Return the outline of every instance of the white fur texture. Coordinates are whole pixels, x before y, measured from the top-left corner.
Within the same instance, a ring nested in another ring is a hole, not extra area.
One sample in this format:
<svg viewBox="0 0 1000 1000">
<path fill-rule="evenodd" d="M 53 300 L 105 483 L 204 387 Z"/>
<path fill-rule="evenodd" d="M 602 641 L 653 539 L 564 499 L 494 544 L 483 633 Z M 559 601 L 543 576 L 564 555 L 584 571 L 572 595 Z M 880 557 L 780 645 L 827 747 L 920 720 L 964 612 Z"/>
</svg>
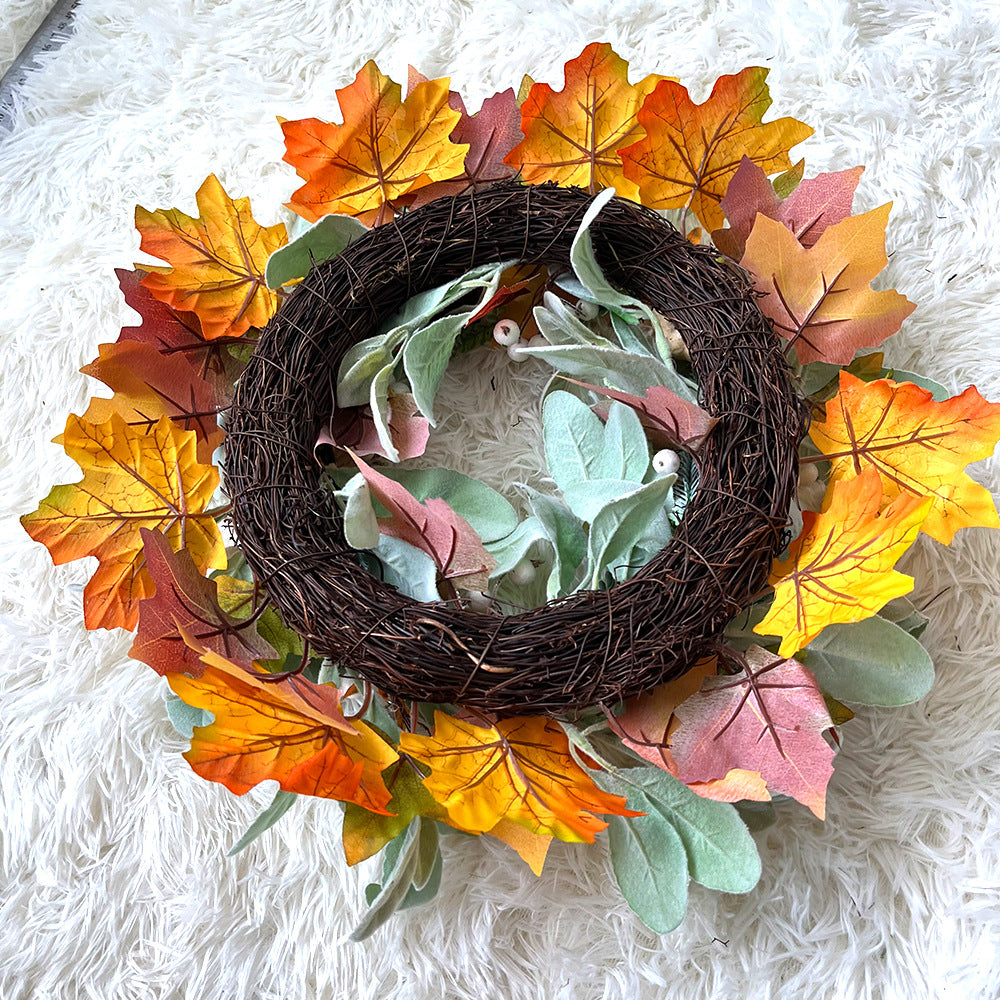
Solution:
<svg viewBox="0 0 1000 1000">
<path fill-rule="evenodd" d="M 907 561 L 932 622 L 926 637 L 939 671 L 934 690 L 919 704 L 899 711 L 858 710 L 836 763 L 825 826 L 796 804 L 781 806 L 781 824 L 759 837 L 765 875 L 747 896 L 723 896 L 692 887 L 687 922 L 667 937 L 646 931 L 618 895 L 603 847 L 555 845 L 538 879 L 501 843 L 450 837 L 441 897 L 426 909 L 407 912 L 364 945 L 344 944 L 373 866 L 346 869 L 338 841 L 339 807 L 327 801 L 299 801 L 278 826 L 235 860 L 223 855 L 271 793 L 260 788 L 241 799 L 194 776 L 164 715 L 159 681 L 126 655 L 130 636 L 83 630 L 79 593 L 93 567 L 80 562 L 57 568 L 16 522 L 56 483 L 77 481 L 78 469 L 50 440 L 97 389 L 76 371 L 130 318 L 111 271 L 138 258 L 133 206 L 194 208 L 194 191 L 212 170 L 234 194 L 250 194 L 258 219 L 272 223 L 298 182 L 286 164 L 275 115 L 336 117 L 335 94 L 370 56 L 399 80 L 410 62 L 432 77 L 449 71 L 470 105 L 530 74 L 561 86 L 561 65 L 591 40 L 610 40 L 638 75 L 656 71 L 678 76 L 703 100 L 714 77 L 755 63 L 771 67 L 772 116 L 792 114 L 814 125 L 817 134 L 798 149 L 811 173 L 866 163 L 858 209 L 893 201 L 885 282 L 906 292 L 920 307 L 886 348 L 891 362 L 1000 400 L 1000 253 L 996 233 L 1000 186 L 1000 9 L 985 0 L 748 0 L 665 2 L 469 0 L 227 0 L 82 0 L 76 35 L 25 84 L 16 132 L 0 142 L 0 276 L 2 284 L 0 720 L 0 999 L 239 1000 L 580 1000 L 860 998 L 995 998 L 1000 980 L 1000 533 L 964 530 L 949 549 L 922 540 Z M 24 42 L 38 3 L 0 0 L 0 25 Z M 996 492 L 1000 465 L 993 459 L 974 472 Z"/>
</svg>

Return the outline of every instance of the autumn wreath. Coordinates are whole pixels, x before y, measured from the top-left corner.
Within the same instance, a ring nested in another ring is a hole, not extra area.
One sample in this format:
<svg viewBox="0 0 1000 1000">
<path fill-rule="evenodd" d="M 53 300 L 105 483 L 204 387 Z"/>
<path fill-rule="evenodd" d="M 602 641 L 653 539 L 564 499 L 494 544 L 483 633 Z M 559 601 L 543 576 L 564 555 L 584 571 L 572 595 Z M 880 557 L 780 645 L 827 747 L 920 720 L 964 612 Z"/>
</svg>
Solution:
<svg viewBox="0 0 1000 1000">
<path fill-rule="evenodd" d="M 992 497 L 962 471 L 1000 439 L 1000 406 L 886 366 L 877 348 L 914 308 L 901 294 L 870 287 L 884 265 L 888 207 L 851 215 L 861 168 L 807 178 L 787 152 L 812 132 L 794 118 L 763 122 L 770 101 L 763 68 L 721 77 L 702 105 L 666 76 L 629 83 L 626 64 L 605 44 L 592 44 L 566 65 L 563 91 L 528 80 L 469 113 L 447 82 L 411 75 L 407 96 L 371 62 L 337 95 L 344 122 L 282 121 L 288 160 L 304 180 L 288 206 L 305 221 L 290 238 L 283 224 L 264 228 L 210 176 L 196 195 L 200 215 L 136 209 L 142 249 L 164 263 L 118 272 L 125 299 L 143 318 L 83 370 L 114 390 L 69 420 L 60 441 L 85 472 L 81 483 L 58 487 L 21 523 L 60 562 L 92 555 L 100 562 L 83 596 L 86 627 L 136 629 L 131 653 L 169 680 L 168 713 L 192 744 L 184 756 L 198 773 L 240 794 L 268 778 L 281 789 L 234 849 L 243 848 L 306 794 L 344 802 L 343 844 L 350 865 L 383 852 L 382 878 L 369 886 L 360 940 L 397 909 L 428 901 L 441 881 L 440 832 L 455 829 L 505 840 L 539 873 L 552 839 L 591 842 L 606 829 L 615 876 L 628 902 L 651 928 L 666 932 L 682 919 L 689 877 L 720 891 L 748 892 L 760 870 L 749 828 L 772 819 L 771 798 L 794 797 L 820 817 L 848 704 L 900 706 L 927 693 L 934 670 L 918 639 L 927 621 L 906 597 L 914 582 L 893 567 L 921 530 L 947 545 L 961 526 L 1000 526 Z M 464 406 L 527 384 L 542 467 L 533 482 L 507 474 L 502 490 L 431 458 L 446 423 L 444 382 L 459 365 Z"/>
</svg>

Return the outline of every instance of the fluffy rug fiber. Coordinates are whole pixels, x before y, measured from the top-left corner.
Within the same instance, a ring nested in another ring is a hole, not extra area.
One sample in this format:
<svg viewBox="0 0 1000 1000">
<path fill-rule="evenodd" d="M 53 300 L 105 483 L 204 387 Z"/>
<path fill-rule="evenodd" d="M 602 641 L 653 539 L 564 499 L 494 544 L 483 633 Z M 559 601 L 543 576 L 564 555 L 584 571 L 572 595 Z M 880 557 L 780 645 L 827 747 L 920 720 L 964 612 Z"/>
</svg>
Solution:
<svg viewBox="0 0 1000 1000">
<path fill-rule="evenodd" d="M 77 370 L 130 319 L 111 270 L 138 259 L 133 206 L 194 208 L 194 190 L 214 170 L 232 193 L 251 195 L 258 220 L 275 222 L 296 183 L 274 117 L 336 117 L 335 94 L 370 56 L 398 80 L 410 62 L 430 77 L 449 72 L 471 105 L 530 74 L 561 86 L 561 66 L 592 40 L 609 40 L 630 63 L 634 78 L 654 71 L 676 75 L 702 100 L 717 74 L 768 65 L 776 115 L 792 114 L 817 128 L 799 151 L 810 173 L 865 164 L 859 209 L 893 200 L 886 281 L 920 306 L 886 347 L 891 362 L 1000 400 L 1000 264 L 994 219 L 1000 199 L 1000 8 L 962 0 L 828 0 L 790 5 L 777 0 L 653 2 L 474 0 L 273 0 L 81 0 L 75 36 L 31 75 L 19 93 L 14 132 L 0 139 L 0 279 L 2 283 L 0 722 L 0 996 L 4 1000 L 164 998 L 199 1000 L 459 1000 L 595 1000 L 599 998 L 995 998 L 1000 974 L 1000 533 L 965 529 L 949 549 L 921 540 L 903 567 L 917 573 L 938 680 L 923 702 L 899 711 L 859 710 L 837 759 L 825 826 L 794 803 L 782 805 L 780 823 L 759 837 L 765 874 L 748 896 L 720 896 L 693 887 L 686 923 L 666 937 L 647 931 L 619 897 L 604 849 L 557 844 L 538 879 L 503 844 L 448 838 L 443 891 L 430 907 L 405 913 L 363 945 L 345 944 L 373 866 L 350 871 L 341 860 L 338 805 L 302 799 L 280 824 L 234 860 L 223 856 L 272 792 L 261 787 L 241 799 L 193 776 L 165 716 L 160 683 L 127 656 L 128 634 L 84 631 L 80 595 L 91 565 L 54 566 L 16 523 L 55 483 L 77 481 L 78 469 L 51 440 L 96 389 Z M 38 0 L 0 0 L 1 58 L 10 58 L 38 21 Z M 1000 460 L 973 471 L 997 491 Z"/>
</svg>

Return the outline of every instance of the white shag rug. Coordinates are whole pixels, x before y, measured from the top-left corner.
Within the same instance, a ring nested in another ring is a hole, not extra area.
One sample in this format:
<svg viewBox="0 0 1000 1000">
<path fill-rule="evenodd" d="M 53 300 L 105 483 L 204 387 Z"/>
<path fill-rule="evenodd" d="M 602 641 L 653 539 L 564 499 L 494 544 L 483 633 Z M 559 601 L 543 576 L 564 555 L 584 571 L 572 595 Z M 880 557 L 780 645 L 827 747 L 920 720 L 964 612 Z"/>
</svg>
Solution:
<svg viewBox="0 0 1000 1000">
<path fill-rule="evenodd" d="M 1000 256 L 996 217 L 1000 196 L 1000 10 L 995 3 L 927 0 L 687 0 L 683 3 L 540 0 L 272 0 L 81 0 L 76 33 L 22 88 L 16 130 L 0 142 L 0 280 L 3 287 L 0 421 L 0 999 L 195 1000 L 561 1000 L 706 998 L 996 998 L 1000 987 L 1000 533 L 966 529 L 949 550 L 922 541 L 907 560 L 932 623 L 925 637 L 937 664 L 938 682 L 921 703 L 899 711 L 862 710 L 846 729 L 823 825 L 792 803 L 760 841 L 765 874 L 748 896 L 719 896 L 693 886 L 686 923 L 662 938 L 646 930 L 618 895 L 603 848 L 556 845 L 537 880 L 503 844 L 450 840 L 441 895 L 431 906 L 404 914 L 363 945 L 344 944 L 373 868 L 346 869 L 338 842 L 340 807 L 327 801 L 299 802 L 277 827 L 234 860 L 223 855 L 271 793 L 261 788 L 241 799 L 192 775 L 164 713 L 159 681 L 127 657 L 129 635 L 83 630 L 80 601 L 90 565 L 56 567 L 16 523 L 57 482 L 77 481 L 78 469 L 51 440 L 96 390 L 77 370 L 130 319 L 111 270 L 138 258 L 133 206 L 194 208 L 194 191 L 211 170 L 270 224 L 296 185 L 274 117 L 336 116 L 335 93 L 371 55 L 398 80 L 410 62 L 431 77 L 449 72 L 470 105 L 530 74 L 561 86 L 561 66 L 592 40 L 609 40 L 637 74 L 676 74 L 703 100 L 714 77 L 754 64 L 769 65 L 775 115 L 792 114 L 817 128 L 802 147 L 809 173 L 866 164 L 858 210 L 892 200 L 888 282 L 920 306 L 887 347 L 891 362 L 1000 400 Z M 9 59 L 39 21 L 39 0 L 0 0 L 0 58 Z M 973 470 L 997 492 L 1000 459 Z"/>
</svg>

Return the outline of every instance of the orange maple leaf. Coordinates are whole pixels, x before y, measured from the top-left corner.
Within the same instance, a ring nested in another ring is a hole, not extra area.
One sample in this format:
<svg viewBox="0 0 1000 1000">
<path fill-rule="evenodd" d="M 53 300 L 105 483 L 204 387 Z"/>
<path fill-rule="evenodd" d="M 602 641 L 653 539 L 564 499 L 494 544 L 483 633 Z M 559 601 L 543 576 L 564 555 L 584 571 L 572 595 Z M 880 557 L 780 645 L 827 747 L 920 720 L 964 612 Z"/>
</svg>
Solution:
<svg viewBox="0 0 1000 1000">
<path fill-rule="evenodd" d="M 788 149 L 812 135 L 812 128 L 788 116 L 766 124 L 761 120 L 772 102 L 766 82 L 767 68 L 749 67 L 734 75 L 724 75 L 717 80 L 707 101 L 699 105 L 693 103 L 686 88 L 670 79 L 660 82 L 638 112 L 638 121 L 645 129 L 646 137 L 620 151 L 626 177 L 637 183 L 641 204 L 658 209 L 690 208 L 708 230 L 720 228 L 725 218 L 719 203 L 744 156 L 761 166 L 768 175 L 791 167 Z"/>
<path fill-rule="evenodd" d="M 637 185 L 623 173 L 618 151 L 642 137 L 644 133 L 637 116 L 640 107 L 663 77 L 651 74 L 635 85 L 628 84 L 627 65 L 607 43 L 592 43 L 576 58 L 566 63 L 564 90 L 556 92 L 546 83 L 533 83 L 521 110 L 521 129 L 526 137 L 504 158 L 507 164 L 520 169 L 523 179 L 529 183 L 553 181 L 565 186 L 579 186 L 593 194 L 606 187 L 615 187 L 619 195 L 635 200 L 638 193 Z"/>
<path fill-rule="evenodd" d="M 453 143 L 447 138 L 459 122 L 462 113 L 449 107 L 449 83 L 446 78 L 417 83 L 404 102 L 399 85 L 381 73 L 372 59 L 363 66 L 352 84 L 336 92 L 344 123 L 338 126 L 315 118 L 281 122 L 286 144 L 285 159 L 307 183 L 293 193 L 288 207 L 311 222 L 331 213 L 354 215 L 367 224 L 380 224 L 392 219 L 391 202 L 436 181 L 448 180 L 462 173 L 469 144 Z"/>
<path fill-rule="evenodd" d="M 288 241 L 283 223 L 264 228 L 252 216 L 249 198 L 230 199 L 215 175 L 209 175 L 195 196 L 200 216 L 196 220 L 176 209 L 150 211 L 137 205 L 134 222 L 141 235 L 140 249 L 171 264 L 169 268 L 150 268 L 141 283 L 159 300 L 178 310 L 196 313 L 206 340 L 244 334 L 249 328 L 265 326 L 277 310 L 277 294 L 266 286 L 264 272 L 268 256 Z"/>
<path fill-rule="evenodd" d="M 71 414 L 61 441 L 68 455 L 80 465 L 85 477 L 77 484 L 55 486 L 36 511 L 20 518 L 25 530 L 48 548 L 56 565 L 87 556 L 97 556 L 100 565 L 84 591 L 85 620 L 87 629 L 123 627 L 132 630 L 138 621 L 138 602 L 152 594 L 155 588 L 145 564 L 140 528 L 156 529 L 165 535 L 172 549 L 186 548 L 200 571 L 226 568 L 225 547 L 212 513 L 206 509 L 220 480 L 216 469 L 196 461 L 196 432 L 178 429 L 167 415 L 161 416 L 149 432 L 129 426 L 121 415 L 113 412 L 107 421 L 95 424 Z"/>
<path fill-rule="evenodd" d="M 990 456 L 1000 438 L 1000 404 L 987 402 L 973 386 L 945 401 L 935 401 L 929 391 L 911 383 L 897 383 L 887 378 L 867 382 L 841 371 L 839 393 L 827 403 L 825 419 L 812 422 L 809 436 L 832 465 L 831 482 L 848 480 L 873 467 L 883 480 L 883 506 L 902 495 L 931 496 L 933 503 L 920 529 L 947 545 L 961 526 L 999 527 L 1000 521 L 991 493 L 962 471 L 968 463 Z"/>
<path fill-rule="evenodd" d="M 263 780 L 274 779 L 286 791 L 356 803 L 369 811 L 385 814 L 391 796 L 382 779 L 382 771 L 397 759 L 397 753 L 365 722 L 350 723 L 340 711 L 340 694 L 333 686 L 316 684 L 296 675 L 280 681 L 262 681 L 246 668 L 206 648 L 200 655 L 206 669 L 198 679 L 174 672 L 166 676 L 172 689 L 186 704 L 213 712 L 215 720 L 207 726 L 196 727 L 185 758 L 200 777 L 223 784 L 236 794 L 243 794 Z"/>
<path fill-rule="evenodd" d="M 788 560 L 775 562 L 769 579 L 776 592 L 768 615 L 753 629 L 757 634 L 782 636 L 779 654 L 787 658 L 803 648 L 829 624 L 855 622 L 872 616 L 889 601 L 912 591 L 913 579 L 892 569 L 899 558 L 912 543 L 931 506 L 931 499 L 901 494 L 880 514 L 882 487 L 877 471 L 870 467 L 851 480 L 831 484 L 821 512 L 803 511 L 803 531 L 789 548 Z"/>
<path fill-rule="evenodd" d="M 640 815 L 626 808 L 624 798 L 603 792 L 570 755 L 568 737 L 556 721 L 541 717 L 522 717 L 498 721 L 493 727 L 483 728 L 436 711 L 433 736 L 402 733 L 399 750 L 431 768 L 423 784 L 445 808 L 451 825 L 474 835 L 492 831 L 506 818 L 537 834 L 546 834 L 570 842 L 593 842 L 595 834 L 608 825 L 593 814 Z"/>
<path fill-rule="evenodd" d="M 757 304 L 772 321 L 776 332 L 795 347 L 799 361 L 803 364 L 818 360 L 848 366 L 859 348 L 878 345 L 896 331 L 916 306 L 895 290 L 873 291 L 870 283 L 888 263 L 885 248 L 885 232 L 891 203 L 867 213 L 849 217 L 825 230 L 813 247 L 804 248 L 783 223 L 758 214 L 740 264 L 754 275 L 756 288 L 765 294 Z"/>
</svg>

